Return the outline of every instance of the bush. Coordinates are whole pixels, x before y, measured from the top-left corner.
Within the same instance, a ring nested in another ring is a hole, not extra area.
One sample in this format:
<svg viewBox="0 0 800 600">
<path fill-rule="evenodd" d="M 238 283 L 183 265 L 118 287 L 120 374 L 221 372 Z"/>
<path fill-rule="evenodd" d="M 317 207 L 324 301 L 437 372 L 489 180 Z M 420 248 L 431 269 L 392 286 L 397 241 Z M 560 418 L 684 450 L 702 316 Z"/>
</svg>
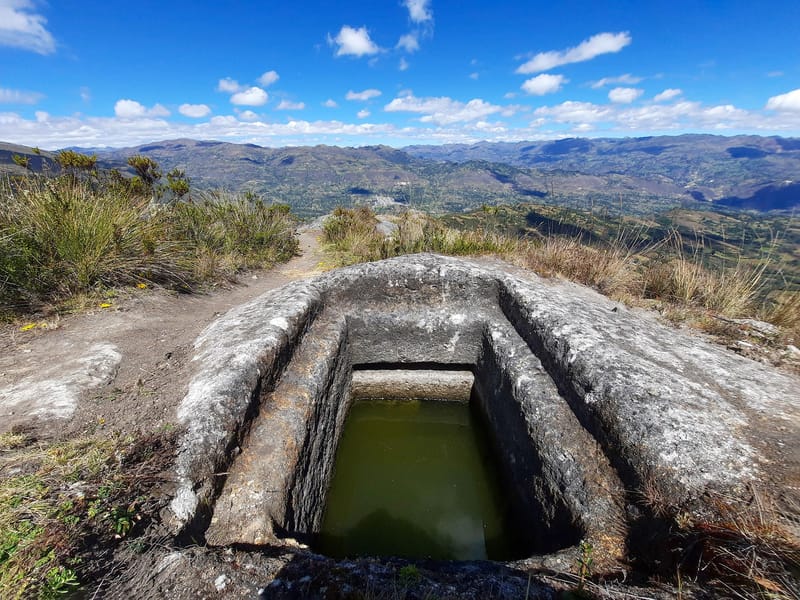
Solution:
<svg viewBox="0 0 800 600">
<path fill-rule="evenodd" d="M 185 290 L 207 279 L 231 275 L 243 268 L 264 268 L 286 260 L 296 253 L 295 222 L 286 205 L 271 206 L 223 194 L 208 195 L 200 204 L 178 202 L 159 206 L 119 185 L 102 185 L 95 181 L 67 175 L 54 178 L 31 177 L 0 183 L 0 310 L 6 314 L 30 310 L 40 303 L 59 303 L 73 296 L 105 288 L 148 282 Z"/>
<path fill-rule="evenodd" d="M 161 209 L 161 216 L 168 224 L 168 233 L 177 241 L 188 243 L 193 250 L 196 268 L 194 275 L 200 279 L 216 275 L 230 276 L 243 268 L 268 268 L 277 263 L 287 261 L 298 252 L 299 244 L 295 236 L 296 221 L 292 216 L 288 205 L 266 205 L 260 198 L 253 201 L 242 196 L 230 195 L 220 192 L 209 192 L 199 202 L 179 203 Z"/>
<path fill-rule="evenodd" d="M 334 253 L 336 264 L 343 265 L 375 260 L 413 253 L 430 252 L 452 255 L 507 254 L 515 252 L 519 246 L 518 241 L 512 238 L 479 230 L 473 231 L 463 231 L 449 228 L 430 216 L 410 211 L 406 211 L 393 219 L 395 229 L 390 235 L 383 235 L 377 228 L 378 220 L 372 210 L 366 207 L 347 209 L 338 207 L 326 222 L 323 229 L 323 240 Z"/>
<path fill-rule="evenodd" d="M 16 300 L 15 306 L 28 304 L 34 299 L 50 301 L 87 291 L 98 286 L 124 285 L 146 280 L 159 283 L 186 285 L 190 268 L 188 247 L 178 242 L 164 239 L 161 223 L 147 217 L 146 206 L 111 191 L 96 191 L 90 184 L 71 177 L 60 177 L 53 179 L 31 178 L 13 184 L 6 182 L 1 191 L 0 242 L 3 248 L 5 278 L 1 283 L 4 300 Z"/>
</svg>

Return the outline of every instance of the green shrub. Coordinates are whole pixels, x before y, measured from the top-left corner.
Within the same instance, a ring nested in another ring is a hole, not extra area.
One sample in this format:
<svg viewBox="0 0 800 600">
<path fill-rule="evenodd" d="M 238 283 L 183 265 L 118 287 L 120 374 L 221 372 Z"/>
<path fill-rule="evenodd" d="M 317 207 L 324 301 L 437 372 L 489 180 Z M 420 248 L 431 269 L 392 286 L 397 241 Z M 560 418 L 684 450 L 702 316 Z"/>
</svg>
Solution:
<svg viewBox="0 0 800 600">
<path fill-rule="evenodd" d="M 21 178 L 0 183 L 0 316 L 30 310 L 40 303 L 58 303 L 77 295 L 105 288 L 148 282 L 185 290 L 209 278 L 229 277 L 243 268 L 264 268 L 289 259 L 298 249 L 294 220 L 286 205 L 271 206 L 223 194 L 209 195 L 199 204 L 179 202 L 159 206 L 122 185 L 104 185 L 96 180 L 66 175 L 52 178 L 40 177 Z"/>
</svg>

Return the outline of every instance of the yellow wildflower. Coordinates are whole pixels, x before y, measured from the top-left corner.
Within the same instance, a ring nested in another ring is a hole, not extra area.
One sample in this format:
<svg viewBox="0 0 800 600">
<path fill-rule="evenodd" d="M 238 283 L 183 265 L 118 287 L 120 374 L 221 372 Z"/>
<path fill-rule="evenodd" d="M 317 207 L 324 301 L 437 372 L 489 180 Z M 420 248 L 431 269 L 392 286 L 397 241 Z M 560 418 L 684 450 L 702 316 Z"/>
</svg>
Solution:
<svg viewBox="0 0 800 600">
<path fill-rule="evenodd" d="M 145 289 L 148 287 L 146 283 L 142 282 L 139 282 L 136 287 L 140 289 Z"/>
<path fill-rule="evenodd" d="M 103 302 L 104 303 L 100 303 L 99 306 L 101 308 L 108 308 L 112 306 L 112 304 L 111 303 Z"/>
<path fill-rule="evenodd" d="M 27 323 L 20 328 L 20 331 L 24 331 L 22 332 L 28 331 L 35 328 L 37 324 L 33 323 Z"/>
</svg>

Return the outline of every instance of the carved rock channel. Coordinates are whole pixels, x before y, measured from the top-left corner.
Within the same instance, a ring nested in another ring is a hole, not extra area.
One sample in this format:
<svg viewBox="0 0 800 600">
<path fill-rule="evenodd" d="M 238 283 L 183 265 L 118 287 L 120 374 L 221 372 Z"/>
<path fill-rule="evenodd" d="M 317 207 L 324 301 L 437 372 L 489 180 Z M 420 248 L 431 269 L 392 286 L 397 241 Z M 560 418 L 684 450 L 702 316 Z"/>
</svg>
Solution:
<svg viewBox="0 0 800 600">
<path fill-rule="evenodd" d="M 597 563 L 609 566 L 634 551 L 636 518 L 627 507 L 630 492 L 646 484 L 672 506 L 702 505 L 704 492 L 713 490 L 736 495 L 765 479 L 766 465 L 785 464 L 797 459 L 761 442 L 758 429 L 766 414 L 796 433 L 798 420 L 797 380 L 657 323 L 653 317 L 632 311 L 586 288 L 463 260 L 430 255 L 416 255 L 343 269 L 276 290 L 233 310 L 208 327 L 196 343 L 196 374 L 178 412 L 186 429 L 177 460 L 178 488 L 170 508 L 174 529 L 200 531 L 211 546 L 296 547 L 298 541 L 310 544 L 319 530 L 338 441 L 353 396 L 371 395 L 389 380 L 412 396 L 421 388 L 440 386 L 438 394 L 471 395 L 488 429 L 507 489 L 526 537 L 528 552 L 515 565 L 574 565 L 580 539 L 592 543 Z"/>
</svg>

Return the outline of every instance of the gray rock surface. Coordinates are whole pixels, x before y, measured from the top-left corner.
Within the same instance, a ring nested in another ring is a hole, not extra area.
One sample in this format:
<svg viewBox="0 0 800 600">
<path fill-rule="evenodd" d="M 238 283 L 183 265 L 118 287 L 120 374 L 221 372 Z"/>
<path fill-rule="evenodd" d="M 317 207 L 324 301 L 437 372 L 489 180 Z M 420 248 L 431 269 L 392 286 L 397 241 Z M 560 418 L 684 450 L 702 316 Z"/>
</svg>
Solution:
<svg viewBox="0 0 800 600">
<path fill-rule="evenodd" d="M 66 419 L 72 416 L 80 395 L 84 390 L 98 387 L 112 381 L 123 357 L 116 346 L 107 342 L 83 344 L 80 348 L 73 348 L 58 356 L 51 357 L 50 363 L 46 366 L 34 369 L 29 365 L 25 366 L 26 373 L 15 374 L 19 377 L 14 383 L 0 388 L 0 407 L 10 416 L 17 412 L 21 412 L 33 417 Z"/>
<path fill-rule="evenodd" d="M 465 370 L 457 371 L 433 370 L 397 370 L 358 370 L 353 372 L 351 383 L 351 396 L 354 400 L 361 399 L 417 399 L 421 398 L 457 401 L 469 401 L 475 378 L 471 372 Z"/>
<path fill-rule="evenodd" d="M 520 492 L 554 507 L 553 522 L 571 517 L 587 535 L 613 534 L 614 523 L 621 518 L 622 493 L 647 486 L 672 505 L 702 502 L 704 492 L 712 490 L 739 496 L 746 487 L 782 487 L 796 494 L 800 419 L 800 380 L 703 341 L 698 336 L 662 325 L 650 314 L 626 308 L 586 288 L 470 261 L 430 255 L 416 255 L 342 269 L 271 292 L 226 314 L 210 326 L 196 342 L 196 374 L 178 412 L 186 431 L 177 461 L 178 490 L 170 508 L 176 528 L 198 523 L 199 507 L 212 507 L 219 496 L 209 537 L 217 543 L 279 543 L 287 525 L 312 531 L 335 449 L 337 433 L 346 414 L 351 365 L 393 367 L 434 363 L 472 369 L 483 382 L 486 412 L 500 423 L 516 423 L 511 453 L 537 452 L 531 487 Z M 247 464 L 260 462 L 246 457 L 253 444 L 277 460 L 259 463 L 263 477 L 281 478 L 273 483 L 251 479 Z M 341 345 L 318 333 L 340 322 Z M 233 532 L 250 515 L 252 533 Z M 512 399 L 501 412 L 499 399 L 504 389 Z M 498 446 L 503 447 L 502 427 L 494 425 Z M 238 447 L 243 447 L 242 459 L 233 460 Z M 249 440 L 244 436 L 255 415 Z M 253 508 L 270 507 L 254 516 Z"/>
</svg>

